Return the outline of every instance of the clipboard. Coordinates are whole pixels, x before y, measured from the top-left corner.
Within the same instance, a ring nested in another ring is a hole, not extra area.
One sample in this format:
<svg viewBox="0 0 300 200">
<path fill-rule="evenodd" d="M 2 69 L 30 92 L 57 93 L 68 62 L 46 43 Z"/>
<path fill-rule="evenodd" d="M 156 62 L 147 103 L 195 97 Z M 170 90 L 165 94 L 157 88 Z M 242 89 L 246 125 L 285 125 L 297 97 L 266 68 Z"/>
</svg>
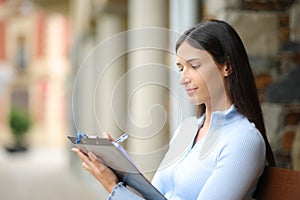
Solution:
<svg viewBox="0 0 300 200">
<path fill-rule="evenodd" d="M 138 169 L 132 160 L 123 148 L 122 146 L 116 143 L 112 142 L 105 138 L 95 137 L 91 136 L 83 138 L 82 137 L 78 143 L 77 137 L 73 136 L 67 136 L 74 146 L 79 149 L 84 153 L 92 152 L 96 155 L 100 162 L 102 162 L 110 168 L 117 176 L 120 181 L 132 188 L 142 195 L 146 200 L 167 200 L 145 177 Z"/>
</svg>

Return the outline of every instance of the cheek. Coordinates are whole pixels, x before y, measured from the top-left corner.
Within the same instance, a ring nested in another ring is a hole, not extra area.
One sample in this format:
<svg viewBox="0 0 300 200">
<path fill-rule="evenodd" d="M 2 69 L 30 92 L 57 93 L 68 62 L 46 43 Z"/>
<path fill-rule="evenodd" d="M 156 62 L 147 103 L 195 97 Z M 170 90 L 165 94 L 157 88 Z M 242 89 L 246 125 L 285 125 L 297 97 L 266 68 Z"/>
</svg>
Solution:
<svg viewBox="0 0 300 200">
<path fill-rule="evenodd" d="M 199 75 L 198 77 L 197 75 L 197 85 L 203 92 L 204 89 L 207 90 L 207 83 L 203 76 Z"/>
<path fill-rule="evenodd" d="M 215 92 L 219 92 L 220 89 L 224 88 L 224 81 L 220 73 L 220 72 L 216 66 L 212 65 L 213 66 L 208 66 L 204 68 L 198 70 L 197 77 L 197 82 L 199 86 L 199 87 L 203 87 L 201 88 L 206 90 L 204 91 L 209 91 L 209 93 L 214 94 Z"/>
<path fill-rule="evenodd" d="M 202 78 L 202 80 L 205 84 L 206 89 L 209 91 L 211 97 L 219 94 L 224 88 L 224 78 L 222 77 L 220 72 L 216 66 L 211 66 L 211 68 L 204 70 L 201 72 Z"/>
<path fill-rule="evenodd" d="M 207 87 L 209 84 L 211 77 L 210 79 L 211 74 L 209 74 L 209 72 L 207 70 L 203 69 L 199 69 L 196 74 L 195 77 L 196 83 L 197 81 L 197 86 L 203 90 L 203 89 L 207 89 Z"/>
<path fill-rule="evenodd" d="M 208 85 L 209 84 L 205 77 L 201 74 L 199 73 L 196 78 L 196 84 L 198 88 L 196 95 L 199 100 L 199 102 L 200 100 L 202 104 L 204 100 L 210 98 L 210 94 L 209 90 Z"/>
</svg>

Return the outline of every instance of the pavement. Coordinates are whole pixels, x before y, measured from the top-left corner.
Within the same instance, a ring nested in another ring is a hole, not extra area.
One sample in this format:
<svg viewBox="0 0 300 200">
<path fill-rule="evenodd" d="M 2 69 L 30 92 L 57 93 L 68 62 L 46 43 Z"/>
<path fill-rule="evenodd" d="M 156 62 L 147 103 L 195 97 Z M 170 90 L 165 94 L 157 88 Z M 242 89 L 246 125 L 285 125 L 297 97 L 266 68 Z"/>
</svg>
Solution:
<svg viewBox="0 0 300 200">
<path fill-rule="evenodd" d="M 0 148 L 0 199 L 3 200 L 107 200 L 107 193 L 97 181 L 81 167 L 78 157 L 73 156 L 69 149 L 65 148 L 43 147 L 31 147 L 28 151 L 20 153 L 8 153 L 4 148 Z"/>
</svg>

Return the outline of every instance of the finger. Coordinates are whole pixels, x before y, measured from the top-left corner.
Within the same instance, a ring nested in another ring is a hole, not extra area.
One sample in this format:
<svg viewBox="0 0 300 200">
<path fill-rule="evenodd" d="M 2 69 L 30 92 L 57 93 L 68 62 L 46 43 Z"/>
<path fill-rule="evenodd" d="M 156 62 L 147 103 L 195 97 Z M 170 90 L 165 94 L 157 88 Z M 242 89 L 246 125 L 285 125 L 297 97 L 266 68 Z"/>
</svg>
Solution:
<svg viewBox="0 0 300 200">
<path fill-rule="evenodd" d="M 106 165 L 100 162 L 99 161 L 97 157 L 91 152 L 89 152 L 88 155 L 91 161 L 94 165 L 91 168 L 92 170 L 96 172 L 98 171 L 102 173 L 104 172 L 107 167 Z"/>
<path fill-rule="evenodd" d="M 86 156 L 80 149 L 76 148 L 72 148 L 71 150 L 75 153 L 81 158 L 86 157 Z"/>
<path fill-rule="evenodd" d="M 103 136 L 109 140 L 112 141 L 114 141 L 114 139 L 109 133 L 105 132 L 103 132 Z"/>
<path fill-rule="evenodd" d="M 93 162 L 97 162 L 96 161 L 98 162 L 98 158 L 96 156 L 93 152 L 89 152 L 88 155 L 89 159 Z"/>
<path fill-rule="evenodd" d="M 82 154 L 84 153 L 79 149 L 74 147 L 70 149 L 72 150 L 70 151 L 72 151 L 77 154 L 83 153 Z"/>
<path fill-rule="evenodd" d="M 88 156 L 80 151 L 78 148 L 73 148 L 72 151 L 74 151 L 81 159 L 83 161 L 82 166 L 84 168 L 92 174 L 95 175 L 99 173 L 104 173 L 107 167 L 98 161 L 97 157 L 91 152 L 88 153 Z"/>
<path fill-rule="evenodd" d="M 71 150 L 76 153 L 81 160 L 85 163 L 90 166 L 92 163 L 89 157 L 80 150 L 81 149 L 76 148 L 72 148 Z"/>
<path fill-rule="evenodd" d="M 94 158 L 93 157 L 93 161 L 89 159 L 89 157 L 87 157 L 88 159 L 88 161 L 84 161 L 83 159 L 82 167 L 88 171 L 90 173 L 95 176 L 97 176 L 97 174 L 103 170 L 101 169 L 105 166 L 99 165 L 99 162 Z"/>
<path fill-rule="evenodd" d="M 71 151 L 75 152 L 75 154 L 78 150 L 79 152 L 79 149 L 74 147 L 70 149 L 72 150 Z"/>
<path fill-rule="evenodd" d="M 90 172 L 90 169 L 88 165 L 84 162 L 82 162 L 82 167 L 89 172 Z"/>
</svg>

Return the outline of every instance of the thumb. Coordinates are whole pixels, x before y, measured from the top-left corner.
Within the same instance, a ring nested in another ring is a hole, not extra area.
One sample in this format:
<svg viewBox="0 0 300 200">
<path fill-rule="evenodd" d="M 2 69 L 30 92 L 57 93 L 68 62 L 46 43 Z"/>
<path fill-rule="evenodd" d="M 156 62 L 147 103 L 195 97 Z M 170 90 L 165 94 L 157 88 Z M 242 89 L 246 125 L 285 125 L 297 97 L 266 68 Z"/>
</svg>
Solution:
<svg viewBox="0 0 300 200">
<path fill-rule="evenodd" d="M 104 132 L 103 131 L 103 136 L 109 140 L 112 141 L 114 141 L 114 138 L 110 135 L 108 134 L 110 133 Z"/>
</svg>

